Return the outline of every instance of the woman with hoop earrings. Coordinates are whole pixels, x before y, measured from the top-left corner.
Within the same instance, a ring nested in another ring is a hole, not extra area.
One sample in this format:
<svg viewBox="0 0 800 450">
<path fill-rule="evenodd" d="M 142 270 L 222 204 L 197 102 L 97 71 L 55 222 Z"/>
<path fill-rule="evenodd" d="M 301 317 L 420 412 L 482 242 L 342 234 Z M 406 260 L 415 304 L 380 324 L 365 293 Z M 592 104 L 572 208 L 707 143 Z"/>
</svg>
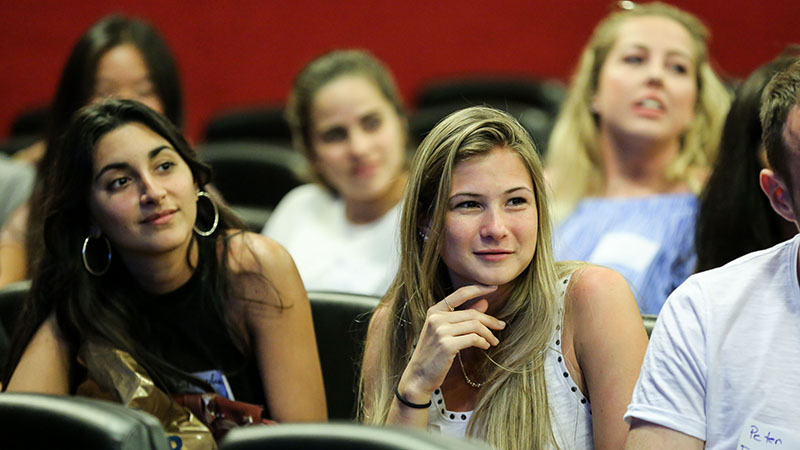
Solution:
<svg viewBox="0 0 800 450">
<path fill-rule="evenodd" d="M 482 439 L 498 449 L 622 449 L 628 428 L 622 418 L 632 394 L 648 340 L 632 292 L 621 276 L 610 269 L 575 262 L 557 263 L 552 259 L 550 222 L 542 166 L 530 137 L 517 121 L 501 111 L 475 106 L 449 115 L 429 133 L 415 154 L 401 218 L 401 264 L 394 283 L 371 318 L 361 375 L 362 417 L 366 423 L 426 427 L 449 435 Z"/>
<path fill-rule="evenodd" d="M 45 252 L 35 271 L 27 303 L 14 338 L 2 384 L 9 390 L 72 395 L 89 375 L 98 376 L 84 365 L 86 343 L 100 343 L 129 354 L 166 394 L 207 391 L 210 386 L 226 397 L 266 406 L 269 418 L 282 422 L 326 420 L 326 405 L 309 304 L 293 262 L 283 248 L 266 237 L 242 231 L 243 227 L 226 208 L 203 190 L 211 175 L 171 122 L 141 103 L 128 100 L 109 100 L 82 108 L 73 119 L 63 141 L 44 206 Z"/>
</svg>

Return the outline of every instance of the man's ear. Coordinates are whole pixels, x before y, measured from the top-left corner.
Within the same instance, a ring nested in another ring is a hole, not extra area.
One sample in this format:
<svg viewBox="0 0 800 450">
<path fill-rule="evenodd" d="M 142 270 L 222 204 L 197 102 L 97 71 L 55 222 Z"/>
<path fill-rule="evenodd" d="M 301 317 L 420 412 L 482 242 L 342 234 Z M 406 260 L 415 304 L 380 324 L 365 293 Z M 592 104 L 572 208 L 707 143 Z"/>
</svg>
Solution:
<svg viewBox="0 0 800 450">
<path fill-rule="evenodd" d="M 791 195 L 786 185 L 777 176 L 771 169 L 762 169 L 759 178 L 761 188 L 768 198 L 772 207 L 776 213 L 785 219 L 791 222 L 796 222 L 796 217 L 792 200 Z"/>
</svg>

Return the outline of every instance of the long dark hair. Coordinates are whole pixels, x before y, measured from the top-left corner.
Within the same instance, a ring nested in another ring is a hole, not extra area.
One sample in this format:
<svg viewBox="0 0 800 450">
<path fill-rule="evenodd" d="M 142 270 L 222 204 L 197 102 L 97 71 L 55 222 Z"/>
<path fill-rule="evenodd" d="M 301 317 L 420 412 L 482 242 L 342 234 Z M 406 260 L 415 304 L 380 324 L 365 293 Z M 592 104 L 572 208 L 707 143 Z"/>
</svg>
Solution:
<svg viewBox="0 0 800 450">
<path fill-rule="evenodd" d="M 700 207 L 697 219 L 695 245 L 698 257 L 696 272 L 718 267 L 750 252 L 770 247 L 786 239 L 784 219 L 775 213 L 759 185 L 759 174 L 764 165 L 758 155 L 762 152 L 762 130 L 759 118 L 762 91 L 773 75 L 789 65 L 794 58 L 782 56 L 756 69 L 737 90 L 723 129 L 719 151 L 713 172 L 700 198 Z"/>
<path fill-rule="evenodd" d="M 63 147 L 59 142 L 66 130 L 73 115 L 90 101 L 94 93 L 98 61 L 110 50 L 120 45 L 127 44 L 133 45 L 143 57 L 156 92 L 164 108 L 164 115 L 179 128 L 183 123 L 183 101 L 177 66 L 168 46 L 156 29 L 146 21 L 117 15 L 112 15 L 98 21 L 81 36 L 72 49 L 62 72 L 55 95 L 51 103 L 45 154 L 39 164 L 36 181 L 29 203 L 30 209 L 26 234 L 26 249 L 29 273 L 42 251 L 42 225 L 44 194 L 49 191 L 47 185 L 50 181 L 59 149 Z"/>
<path fill-rule="evenodd" d="M 44 214 L 43 223 L 44 251 L 35 268 L 30 291 L 13 339 L 9 357 L 2 380 L 6 386 L 25 349 L 36 331 L 51 314 L 55 314 L 58 325 L 68 344 L 73 362 L 81 344 L 88 339 L 99 339 L 131 354 L 153 378 L 158 386 L 168 391 L 185 381 L 197 384 L 197 380 L 166 362 L 137 340 L 143 321 L 137 307 L 137 297 L 141 292 L 123 263 L 117 258 L 112 260 L 108 273 L 101 277 L 92 276 L 85 270 L 81 256 L 82 244 L 89 232 L 91 219 L 89 201 L 95 145 L 104 135 L 128 123 L 140 123 L 166 139 L 187 164 L 198 187 L 202 189 L 211 178 L 211 169 L 200 161 L 177 129 L 170 121 L 139 102 L 127 100 L 108 100 L 84 107 L 77 112 L 55 155 L 55 162 L 42 207 Z M 219 224 L 215 233 L 207 237 L 195 236 L 191 245 L 198 245 L 200 258 L 197 269 L 203 282 L 202 301 L 216 312 L 222 323 L 230 323 L 223 302 L 230 294 L 227 259 L 229 230 L 242 229 L 241 222 L 222 204 L 216 201 L 219 212 Z M 209 203 L 201 200 L 198 204 L 198 222 L 201 229 L 208 229 L 209 219 L 215 214 Z M 243 337 L 238 335 L 234 327 L 229 327 L 231 337 L 244 356 L 246 350 Z M 74 369 L 70 374 L 71 388 L 75 388 L 82 374 Z M 216 256 L 221 246 L 221 257 Z"/>
<path fill-rule="evenodd" d="M 69 123 L 73 114 L 88 103 L 94 92 L 98 62 L 108 51 L 120 45 L 127 44 L 133 45 L 142 56 L 158 96 L 164 107 L 164 115 L 179 127 L 183 124 L 183 107 L 182 94 L 177 67 L 171 52 L 163 38 L 153 26 L 144 20 L 117 15 L 112 15 L 102 19 L 89 28 L 74 45 L 63 69 L 51 107 L 51 117 L 48 134 L 48 140 L 58 137 Z"/>
</svg>

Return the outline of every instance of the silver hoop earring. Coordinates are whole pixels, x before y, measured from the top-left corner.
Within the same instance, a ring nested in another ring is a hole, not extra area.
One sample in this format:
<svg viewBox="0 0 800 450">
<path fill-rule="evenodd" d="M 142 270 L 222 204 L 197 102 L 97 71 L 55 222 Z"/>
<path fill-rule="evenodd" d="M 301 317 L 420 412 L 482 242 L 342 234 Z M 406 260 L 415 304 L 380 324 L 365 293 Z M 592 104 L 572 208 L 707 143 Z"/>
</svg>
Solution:
<svg viewBox="0 0 800 450">
<path fill-rule="evenodd" d="M 110 242 L 106 236 L 102 236 L 103 240 L 104 240 L 107 247 L 107 264 L 103 269 L 99 270 L 95 270 L 90 267 L 86 253 L 89 242 L 93 237 L 89 234 L 84 240 L 81 253 L 83 262 L 85 268 L 91 275 L 98 276 L 102 276 L 109 270 L 111 262 L 112 256 L 112 250 Z M 99 240 L 99 237 L 94 238 Z"/>
<path fill-rule="evenodd" d="M 197 192 L 198 202 L 199 204 L 200 197 L 204 197 L 208 199 L 211 204 L 214 210 L 214 218 L 212 227 L 208 230 L 202 230 L 198 229 L 196 224 L 193 228 L 196 233 L 200 236 L 205 237 L 212 235 L 216 230 L 218 226 L 219 220 L 219 212 L 217 206 L 210 197 L 207 192 L 201 190 Z"/>
</svg>

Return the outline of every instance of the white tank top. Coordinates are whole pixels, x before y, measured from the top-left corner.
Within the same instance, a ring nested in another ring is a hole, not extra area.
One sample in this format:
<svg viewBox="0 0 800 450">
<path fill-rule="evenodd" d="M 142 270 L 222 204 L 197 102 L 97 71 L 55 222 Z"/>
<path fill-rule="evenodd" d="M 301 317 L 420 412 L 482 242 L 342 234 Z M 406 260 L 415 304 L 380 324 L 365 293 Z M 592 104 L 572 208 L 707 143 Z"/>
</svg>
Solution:
<svg viewBox="0 0 800 450">
<path fill-rule="evenodd" d="M 591 405 L 589 399 L 583 395 L 567 369 L 561 348 L 561 327 L 563 311 L 564 296 L 570 280 L 571 274 L 559 280 L 558 286 L 560 303 L 558 325 L 553 333 L 552 344 L 548 349 L 545 360 L 545 378 L 551 414 L 551 421 L 556 442 L 561 449 L 593 449 Z M 466 437 L 466 429 L 472 415 L 472 411 L 449 411 L 445 404 L 441 388 L 434 391 L 431 398 L 432 404 L 429 409 L 428 428 L 450 436 L 462 438 Z M 514 436 L 510 429 L 509 436 Z"/>
</svg>

